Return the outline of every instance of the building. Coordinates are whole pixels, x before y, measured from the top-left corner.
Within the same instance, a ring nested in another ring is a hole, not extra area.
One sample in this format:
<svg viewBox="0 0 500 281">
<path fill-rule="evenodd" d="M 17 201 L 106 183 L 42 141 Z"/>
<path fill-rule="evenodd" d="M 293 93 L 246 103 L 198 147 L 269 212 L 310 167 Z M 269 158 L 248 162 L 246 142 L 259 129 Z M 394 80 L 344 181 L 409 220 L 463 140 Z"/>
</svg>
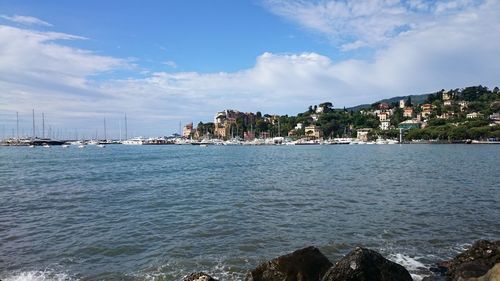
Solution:
<svg viewBox="0 0 500 281">
<path fill-rule="evenodd" d="M 399 102 L 399 108 L 403 109 L 404 107 L 405 109 L 405 100 L 403 99 L 402 98 Z"/>
<path fill-rule="evenodd" d="M 379 121 L 384 122 L 382 121 L 386 121 L 390 119 L 390 114 L 387 112 L 382 112 L 378 115 Z"/>
<path fill-rule="evenodd" d="M 444 91 L 442 97 L 443 101 L 448 101 L 452 99 L 453 97 L 453 92 L 449 91 Z"/>
<path fill-rule="evenodd" d="M 261 132 L 260 134 L 260 138 L 265 139 L 269 138 L 270 137 L 270 133 L 268 132 Z"/>
<path fill-rule="evenodd" d="M 244 138 L 246 141 L 250 141 L 255 139 L 255 132 L 251 131 L 247 132 L 244 132 Z"/>
<path fill-rule="evenodd" d="M 380 103 L 378 107 L 381 111 L 389 110 L 390 109 L 390 105 L 389 104 L 384 102 L 385 103 Z"/>
<path fill-rule="evenodd" d="M 431 104 L 424 104 L 422 105 L 421 106 L 421 110 L 422 110 L 421 114 L 422 118 L 425 118 L 431 114 L 432 114 L 433 105 Z"/>
<path fill-rule="evenodd" d="M 238 111 L 230 110 L 226 110 L 221 112 L 217 112 L 214 118 L 214 133 L 215 137 L 220 138 L 226 139 L 229 138 L 232 124 L 236 123 L 237 114 L 239 113 Z"/>
<path fill-rule="evenodd" d="M 477 112 L 473 112 L 466 115 L 467 120 L 468 119 L 471 119 L 482 118 L 485 116 L 482 114 Z"/>
<path fill-rule="evenodd" d="M 412 118 L 413 116 L 413 108 L 409 107 L 406 107 L 403 112 L 403 117 Z"/>
<path fill-rule="evenodd" d="M 383 120 L 385 121 L 381 121 L 380 126 L 379 126 L 381 130 L 389 130 L 390 126 L 390 121 L 388 120 Z"/>
<path fill-rule="evenodd" d="M 234 110 L 229 109 L 224 111 L 218 112 L 215 114 L 214 121 L 214 133 L 215 137 L 220 138 L 227 139 L 231 137 L 231 130 L 235 130 L 234 128 L 236 124 L 236 120 L 238 120 L 248 127 L 249 125 L 254 123 L 256 118 L 255 113 L 245 113 Z"/>
<path fill-rule="evenodd" d="M 362 128 L 357 130 L 357 138 L 360 142 L 361 141 L 367 142 L 369 139 L 369 133 L 370 133 L 372 129 L 370 128 Z"/>
<path fill-rule="evenodd" d="M 303 123 L 299 123 L 301 122 L 297 123 L 294 129 L 296 130 L 300 130 L 304 128 L 304 127 Z"/>
<path fill-rule="evenodd" d="M 489 119 L 493 121 L 500 121 L 500 113 L 496 113 L 489 115 Z"/>
<path fill-rule="evenodd" d="M 452 100 L 445 100 L 443 103 L 444 106 L 452 106 L 453 103 Z"/>
<path fill-rule="evenodd" d="M 398 128 L 401 129 L 407 130 L 410 129 L 419 128 L 422 126 L 422 122 L 415 120 L 407 120 L 400 123 L 399 122 Z"/>
<path fill-rule="evenodd" d="M 307 137 L 315 138 L 318 139 L 323 137 L 323 133 L 320 127 L 315 125 L 312 125 L 305 127 L 305 133 Z"/>
<path fill-rule="evenodd" d="M 469 102 L 465 101 L 460 101 L 459 104 L 460 108 L 460 112 L 461 110 L 462 112 L 466 109 L 468 108 Z"/>
<path fill-rule="evenodd" d="M 443 112 L 441 115 L 435 116 L 439 119 L 448 119 L 452 117 L 454 115 L 453 112 Z"/>
<path fill-rule="evenodd" d="M 193 127 L 193 123 L 190 123 L 186 124 L 183 128 L 182 135 L 184 138 L 188 138 L 191 137 L 191 136 L 194 132 L 195 131 Z"/>
</svg>

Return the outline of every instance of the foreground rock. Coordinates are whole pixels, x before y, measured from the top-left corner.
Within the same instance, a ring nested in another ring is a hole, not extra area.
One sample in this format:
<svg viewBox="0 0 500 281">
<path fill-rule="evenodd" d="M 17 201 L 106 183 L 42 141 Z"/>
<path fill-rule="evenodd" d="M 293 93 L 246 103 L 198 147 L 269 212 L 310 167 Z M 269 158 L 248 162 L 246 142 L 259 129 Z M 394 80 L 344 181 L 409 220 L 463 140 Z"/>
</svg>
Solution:
<svg viewBox="0 0 500 281">
<path fill-rule="evenodd" d="M 470 249 L 458 255 L 452 260 L 450 261 L 447 276 L 447 280 L 452 281 L 461 281 L 468 280 L 471 278 L 476 278 L 474 280 L 488 273 L 488 271 L 498 263 L 500 263 L 500 241 L 491 242 L 484 240 L 479 240 Z"/>
<path fill-rule="evenodd" d="M 194 273 L 190 274 L 183 279 L 183 281 L 218 281 L 218 280 L 203 272 L 196 272 L 198 273 Z"/>
<path fill-rule="evenodd" d="M 253 270 L 248 273 L 246 279 L 248 281 L 318 281 L 333 264 L 315 247 L 308 247 L 296 251 L 290 254 L 284 255 L 270 261 L 263 263 Z"/>
<path fill-rule="evenodd" d="M 409 273 L 404 267 L 388 260 L 378 253 L 368 249 L 358 247 L 330 268 L 321 281 L 412 281 L 411 275 Z"/>
<path fill-rule="evenodd" d="M 472 278 L 474 279 L 473 281 L 500 281 L 500 263 L 497 263 L 493 268 L 488 271 L 485 275 L 476 279 L 477 278 Z M 471 281 L 473 280 L 469 280 Z"/>
</svg>

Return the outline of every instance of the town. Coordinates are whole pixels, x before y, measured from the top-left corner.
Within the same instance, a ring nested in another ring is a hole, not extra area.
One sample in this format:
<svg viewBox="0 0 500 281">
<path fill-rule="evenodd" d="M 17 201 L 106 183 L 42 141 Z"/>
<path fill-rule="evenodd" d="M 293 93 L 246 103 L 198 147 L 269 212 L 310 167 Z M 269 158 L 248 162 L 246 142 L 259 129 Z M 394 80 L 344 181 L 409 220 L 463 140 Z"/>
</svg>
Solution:
<svg viewBox="0 0 500 281">
<path fill-rule="evenodd" d="M 193 123 L 184 124 L 182 131 L 169 137 L 146 138 L 140 137 L 128 138 L 126 132 L 125 139 L 115 140 L 106 139 L 106 132 L 101 140 L 97 136 L 93 139 L 56 140 L 45 137 L 45 128 L 41 138 L 37 137 L 35 131 L 35 120 L 33 111 L 33 135 L 29 138 L 12 137 L 2 141 L 0 145 L 23 146 L 42 146 L 61 145 L 67 148 L 71 143 L 81 148 L 92 144 L 102 147 L 109 144 L 142 145 L 190 144 L 203 146 L 210 145 L 308 145 L 331 144 L 385 144 L 408 143 L 480 143 L 497 144 L 500 139 L 500 92 L 498 86 L 491 90 L 482 86 L 474 86 L 461 89 L 443 90 L 429 94 L 391 98 L 368 105 L 363 105 L 351 108 L 335 109 L 332 102 L 325 102 L 318 105 L 309 106 L 307 110 L 294 116 L 263 114 L 259 112 L 241 112 L 237 110 L 229 109 L 215 113 L 213 122 L 199 122 L 195 128 Z M 104 133 L 106 130 L 106 123 L 104 118 Z M 125 132 L 127 123 L 125 115 Z"/>
<path fill-rule="evenodd" d="M 335 109 L 330 101 L 313 106 L 309 106 L 308 110 L 295 116 L 284 116 L 245 112 L 230 109 L 216 113 L 213 122 L 207 123 L 200 122 L 196 127 L 191 123 L 185 125 L 182 132 L 182 138 L 204 143 L 222 142 L 232 144 L 244 143 L 259 144 L 353 144 L 376 143 L 380 144 L 402 142 L 461 142 L 494 143 L 500 139 L 500 94 L 497 86 L 491 91 L 481 85 L 462 89 L 442 90 L 432 94 L 416 96 L 413 101 L 411 96 L 399 99 L 395 98 L 375 103 L 371 105 L 348 109 Z"/>
</svg>

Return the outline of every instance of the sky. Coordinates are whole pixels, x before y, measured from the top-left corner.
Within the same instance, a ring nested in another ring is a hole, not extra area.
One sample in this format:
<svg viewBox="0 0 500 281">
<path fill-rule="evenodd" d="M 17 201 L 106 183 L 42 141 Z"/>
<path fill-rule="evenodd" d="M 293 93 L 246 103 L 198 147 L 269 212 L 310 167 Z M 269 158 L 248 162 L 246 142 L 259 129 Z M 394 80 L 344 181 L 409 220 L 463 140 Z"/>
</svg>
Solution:
<svg viewBox="0 0 500 281">
<path fill-rule="evenodd" d="M 105 118 L 108 137 L 118 138 L 121 131 L 124 136 L 124 115 L 127 114 L 129 136 L 163 136 L 179 132 L 180 124 L 212 121 L 216 112 L 228 109 L 252 112 L 295 115 L 312 105 L 330 101 L 338 108 L 373 102 L 384 98 L 478 85 L 490 87 L 500 86 L 500 0 L 449 0 L 437 1 L 415 0 L 241 0 L 103 1 L 97 0 L 75 1 L 1 0 L 0 6 L 0 138 L 16 135 L 16 111 L 20 117 L 19 135 L 31 135 L 32 108 L 35 112 L 37 135 L 41 135 L 42 111 L 45 116 L 45 134 L 63 138 L 103 136 Z"/>
</svg>

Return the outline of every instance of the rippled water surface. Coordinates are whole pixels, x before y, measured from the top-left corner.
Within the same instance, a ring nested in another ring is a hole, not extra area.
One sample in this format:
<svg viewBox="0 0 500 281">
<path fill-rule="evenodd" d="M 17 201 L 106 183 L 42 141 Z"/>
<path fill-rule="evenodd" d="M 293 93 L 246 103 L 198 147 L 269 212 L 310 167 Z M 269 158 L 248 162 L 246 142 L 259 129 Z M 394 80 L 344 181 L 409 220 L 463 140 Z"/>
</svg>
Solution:
<svg viewBox="0 0 500 281">
<path fill-rule="evenodd" d="M 425 267 L 436 260 L 448 258 L 476 239 L 500 239 L 500 145 L 402 145 L 232 147 L 162 146 L 125 146 L 115 145 L 101 149 L 90 146 L 84 149 L 54 147 L 50 148 L 0 147 L 0 280 L 82 279 L 176 280 L 193 271 L 206 271 L 223 280 L 242 280 L 246 271 L 263 261 L 308 245 L 315 245 L 334 262 L 358 245 L 369 247 L 406 266 L 417 276 L 426 273 Z"/>
</svg>

